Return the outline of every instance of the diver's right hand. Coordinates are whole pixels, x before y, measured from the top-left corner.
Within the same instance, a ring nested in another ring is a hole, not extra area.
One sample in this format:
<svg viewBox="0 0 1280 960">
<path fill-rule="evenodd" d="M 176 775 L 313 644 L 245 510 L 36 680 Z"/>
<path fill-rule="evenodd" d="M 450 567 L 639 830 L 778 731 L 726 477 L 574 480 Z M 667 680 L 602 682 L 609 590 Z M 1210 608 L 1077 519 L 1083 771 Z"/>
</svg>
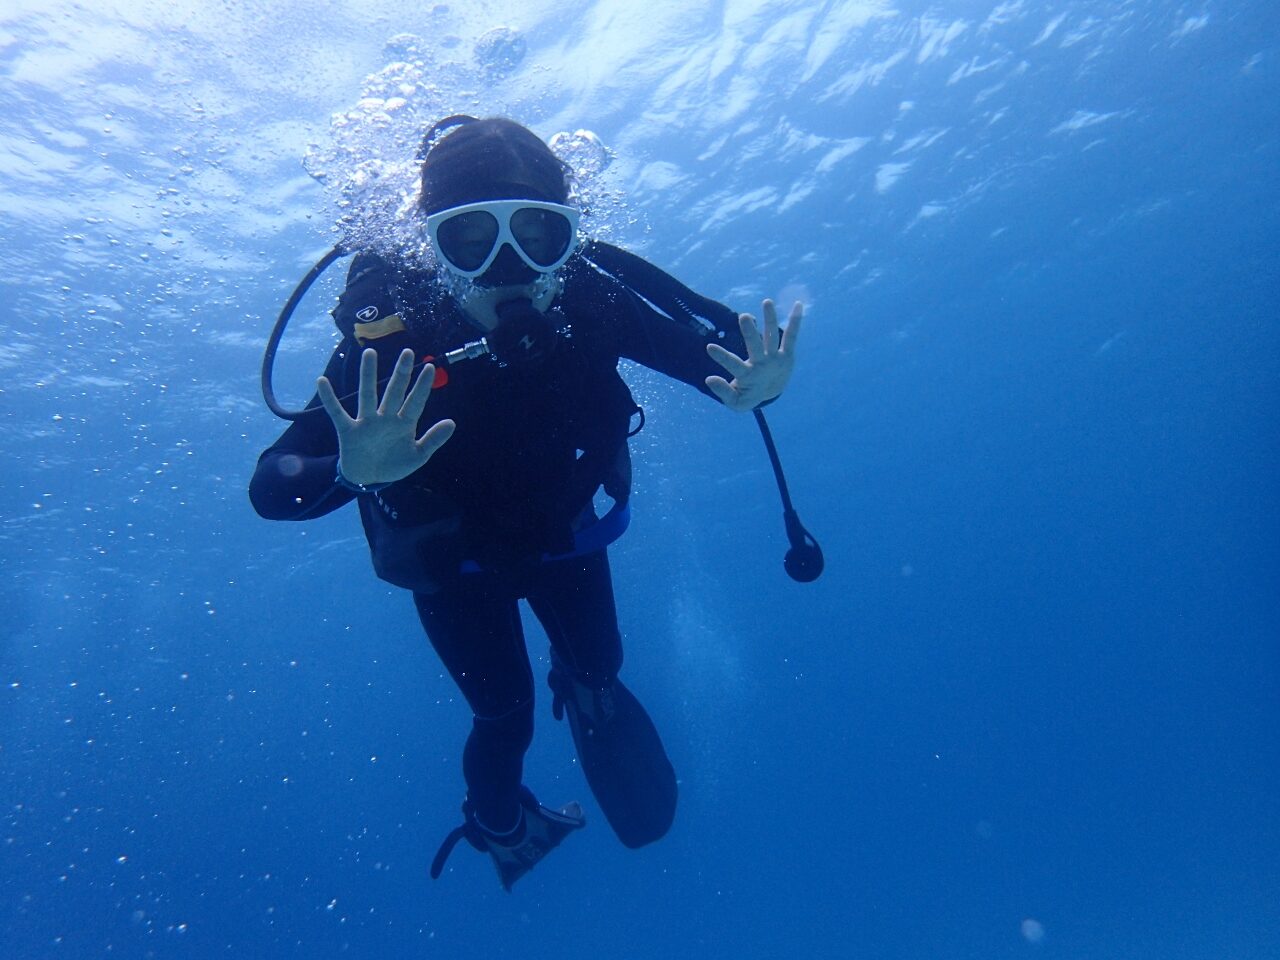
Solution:
<svg viewBox="0 0 1280 960">
<path fill-rule="evenodd" d="M 341 473 L 350 482 L 361 485 L 389 483 L 406 477 L 424 465 L 449 438 L 455 429 L 455 422 L 447 419 L 436 423 L 420 437 L 416 437 L 417 425 L 431 392 L 435 373 L 434 365 L 425 365 L 406 396 L 414 365 L 414 353 L 407 348 L 399 355 L 379 405 L 377 395 L 377 353 L 365 348 L 361 357 L 357 412 L 354 420 L 341 405 L 331 384 L 325 376 L 318 379 L 317 386 L 318 395 L 337 432 Z"/>
</svg>

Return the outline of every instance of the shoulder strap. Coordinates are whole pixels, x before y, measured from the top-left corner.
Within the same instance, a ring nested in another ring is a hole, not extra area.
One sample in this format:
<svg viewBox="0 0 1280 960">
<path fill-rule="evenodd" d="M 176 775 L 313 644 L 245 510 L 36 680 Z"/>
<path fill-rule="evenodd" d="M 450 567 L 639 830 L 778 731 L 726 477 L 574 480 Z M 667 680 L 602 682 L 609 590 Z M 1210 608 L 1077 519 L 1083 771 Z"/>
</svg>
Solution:
<svg viewBox="0 0 1280 960">
<path fill-rule="evenodd" d="M 349 266 L 344 287 L 332 312 L 336 327 L 345 338 L 358 339 L 362 331 L 397 314 L 398 310 L 393 291 L 396 278 L 396 266 L 378 255 L 367 251 L 358 251 Z"/>
</svg>

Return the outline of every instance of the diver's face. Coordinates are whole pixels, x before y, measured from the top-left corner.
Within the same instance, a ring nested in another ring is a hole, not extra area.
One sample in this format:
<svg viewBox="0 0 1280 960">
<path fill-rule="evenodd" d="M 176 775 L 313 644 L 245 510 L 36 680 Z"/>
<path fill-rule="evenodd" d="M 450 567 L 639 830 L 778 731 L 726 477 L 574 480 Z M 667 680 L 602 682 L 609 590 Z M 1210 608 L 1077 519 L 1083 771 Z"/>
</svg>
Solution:
<svg viewBox="0 0 1280 960">
<path fill-rule="evenodd" d="M 473 322 L 486 331 L 492 331 L 500 321 L 495 310 L 500 304 L 519 299 L 530 299 L 539 310 L 545 310 L 550 304 L 550 299 L 538 296 L 537 282 L 542 275 L 531 269 L 508 245 L 504 245 L 488 269 L 465 286 L 465 294 L 458 295 L 459 306 Z M 477 263 L 488 257 L 494 241 L 492 233 L 479 224 L 462 229 L 455 229 L 450 238 L 452 248 L 460 256 L 472 257 Z"/>
<path fill-rule="evenodd" d="M 470 201 L 427 214 L 425 222 L 427 234 L 442 269 L 453 276 L 450 286 L 467 315 L 485 330 L 493 329 L 498 322 L 495 308 L 510 299 L 528 299 L 539 311 L 548 308 L 558 286 L 553 276 L 574 253 L 578 218 L 577 209 L 550 201 L 519 197 Z"/>
</svg>

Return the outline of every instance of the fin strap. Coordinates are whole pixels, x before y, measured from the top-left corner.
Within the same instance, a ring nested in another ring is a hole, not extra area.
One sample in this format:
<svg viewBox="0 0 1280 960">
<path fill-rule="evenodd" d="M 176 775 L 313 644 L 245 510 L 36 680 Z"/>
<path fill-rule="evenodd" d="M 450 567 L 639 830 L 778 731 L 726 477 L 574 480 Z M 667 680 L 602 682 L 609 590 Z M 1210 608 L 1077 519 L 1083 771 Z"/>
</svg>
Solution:
<svg viewBox="0 0 1280 960">
<path fill-rule="evenodd" d="M 459 841 L 465 838 L 474 845 L 474 841 L 468 835 L 471 828 L 470 823 L 464 823 L 451 831 L 447 836 L 432 861 L 430 875 L 433 880 L 439 878 L 449 857 Z"/>
</svg>

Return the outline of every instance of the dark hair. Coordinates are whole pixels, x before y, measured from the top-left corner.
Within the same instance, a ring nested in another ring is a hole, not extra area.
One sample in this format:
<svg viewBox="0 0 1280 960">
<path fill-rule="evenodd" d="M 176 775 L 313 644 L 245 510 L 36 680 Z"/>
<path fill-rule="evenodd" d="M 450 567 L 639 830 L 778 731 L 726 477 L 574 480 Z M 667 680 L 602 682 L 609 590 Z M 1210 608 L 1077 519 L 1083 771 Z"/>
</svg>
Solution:
<svg viewBox="0 0 1280 960">
<path fill-rule="evenodd" d="M 479 119 L 456 115 L 438 123 L 427 132 L 419 155 L 422 159 L 420 204 L 424 212 L 429 214 L 458 205 L 495 199 L 533 199 L 565 204 L 568 198 L 570 170 L 535 133 L 514 121 L 499 117 Z"/>
</svg>

